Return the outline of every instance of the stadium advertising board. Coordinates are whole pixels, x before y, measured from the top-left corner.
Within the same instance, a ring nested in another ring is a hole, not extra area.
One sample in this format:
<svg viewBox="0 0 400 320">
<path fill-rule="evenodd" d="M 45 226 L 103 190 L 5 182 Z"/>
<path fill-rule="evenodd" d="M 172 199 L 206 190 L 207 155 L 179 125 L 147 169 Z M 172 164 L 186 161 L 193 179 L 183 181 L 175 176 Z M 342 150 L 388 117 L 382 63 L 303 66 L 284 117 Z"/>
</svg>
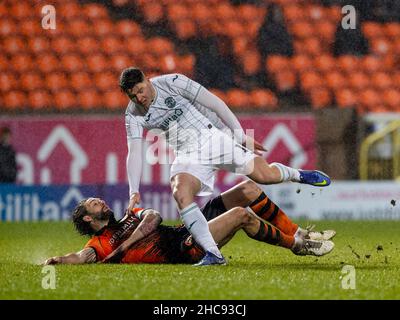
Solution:
<svg viewBox="0 0 400 320">
<path fill-rule="evenodd" d="M 125 162 L 126 162 L 127 149 L 124 116 L 63 116 L 57 117 L 28 117 L 1 118 L 0 126 L 9 126 L 13 132 L 12 143 L 17 152 L 18 174 L 18 183 L 23 185 L 98 184 L 123 184 L 127 182 Z M 255 116 L 243 116 L 239 117 L 244 129 L 253 130 L 256 139 L 264 144 L 269 151 L 265 156 L 269 162 L 276 161 L 289 165 L 293 167 L 312 168 L 316 167 L 315 132 L 314 117 L 311 115 L 283 114 L 281 115 Z M 144 155 L 148 161 L 144 161 L 142 183 L 146 185 L 157 184 L 166 186 L 169 182 L 169 164 L 160 164 L 167 154 L 172 154 L 169 150 L 161 148 L 155 150 L 154 146 L 158 140 L 154 135 L 145 134 L 146 144 Z M 234 175 L 221 172 L 218 180 L 227 184 L 232 183 L 239 177 Z M 168 158 L 173 160 L 173 155 Z"/>
<path fill-rule="evenodd" d="M 396 199 L 400 199 L 400 184 L 393 182 L 340 182 L 332 182 L 330 187 L 321 189 L 303 185 L 286 183 L 284 184 L 265 187 L 267 195 L 275 202 L 292 218 L 303 218 L 311 220 L 327 219 L 331 220 L 384 219 L 400 219 L 400 203 L 396 203 Z M 118 218 L 122 216 L 128 204 L 127 200 L 128 186 L 124 184 L 111 186 L 102 185 L 66 186 L 14 186 L 4 185 L 0 186 L 0 221 L 69 220 L 71 209 L 82 199 L 88 197 L 101 197 L 107 202 Z M 147 208 L 151 207 L 160 211 L 163 219 L 168 220 L 179 219 L 175 203 L 172 198 L 169 186 L 143 186 L 141 191 L 142 197 L 141 206 Z M 215 189 L 215 195 L 225 190 L 230 186 L 221 184 Z M 199 198 L 199 204 L 205 203 L 209 198 Z"/>
</svg>

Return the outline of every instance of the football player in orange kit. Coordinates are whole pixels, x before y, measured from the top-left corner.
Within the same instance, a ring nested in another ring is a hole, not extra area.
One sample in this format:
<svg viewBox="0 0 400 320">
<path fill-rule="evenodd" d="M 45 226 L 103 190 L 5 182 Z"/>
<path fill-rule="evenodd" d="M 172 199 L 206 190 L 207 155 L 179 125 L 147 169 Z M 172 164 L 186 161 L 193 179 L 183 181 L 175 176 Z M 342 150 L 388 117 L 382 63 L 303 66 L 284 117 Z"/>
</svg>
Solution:
<svg viewBox="0 0 400 320">
<path fill-rule="evenodd" d="M 162 220 L 160 215 L 156 210 L 136 208 L 126 214 L 123 219 L 116 221 L 112 212 L 103 200 L 96 198 L 90 198 L 80 202 L 73 212 L 73 222 L 78 232 L 83 235 L 88 235 L 92 237 L 81 251 L 63 256 L 50 258 L 46 260 L 44 264 L 78 264 L 100 262 L 129 263 L 196 263 L 204 256 L 204 252 L 198 244 L 193 241 L 192 237 L 185 226 L 166 226 L 161 224 Z M 297 255 L 312 255 L 321 256 L 330 252 L 334 246 L 333 242 L 329 240 L 335 235 L 335 231 L 331 230 L 320 232 L 306 230 L 301 228 L 290 220 L 282 210 L 268 198 L 255 182 L 249 180 L 241 183 L 207 202 L 202 211 L 208 221 L 211 234 L 220 248 L 225 245 L 234 235 L 238 230 L 243 229 L 250 238 L 290 249 Z M 254 213 L 250 212 L 246 207 L 250 208 Z"/>
</svg>

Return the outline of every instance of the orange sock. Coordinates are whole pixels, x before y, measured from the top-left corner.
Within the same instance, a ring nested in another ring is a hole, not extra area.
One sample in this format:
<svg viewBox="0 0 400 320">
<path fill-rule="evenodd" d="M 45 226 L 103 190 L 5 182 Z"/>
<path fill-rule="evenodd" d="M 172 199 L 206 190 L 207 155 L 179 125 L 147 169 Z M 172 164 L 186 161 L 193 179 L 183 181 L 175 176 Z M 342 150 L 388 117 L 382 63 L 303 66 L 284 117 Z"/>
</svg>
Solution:
<svg viewBox="0 0 400 320">
<path fill-rule="evenodd" d="M 278 229 L 273 226 L 272 226 L 261 221 L 260 222 L 260 226 L 259 230 L 255 236 L 248 235 L 252 238 L 256 240 L 265 242 L 274 245 L 278 245 L 282 247 L 288 248 L 292 248 L 295 240 L 293 235 L 288 235 L 282 232 Z"/>
<path fill-rule="evenodd" d="M 283 232 L 288 235 L 294 235 L 298 228 L 298 225 L 292 222 L 286 214 L 274 203 L 268 198 L 263 191 L 258 198 L 251 204 L 250 203 L 250 208 L 260 217 L 279 229 Z"/>
</svg>

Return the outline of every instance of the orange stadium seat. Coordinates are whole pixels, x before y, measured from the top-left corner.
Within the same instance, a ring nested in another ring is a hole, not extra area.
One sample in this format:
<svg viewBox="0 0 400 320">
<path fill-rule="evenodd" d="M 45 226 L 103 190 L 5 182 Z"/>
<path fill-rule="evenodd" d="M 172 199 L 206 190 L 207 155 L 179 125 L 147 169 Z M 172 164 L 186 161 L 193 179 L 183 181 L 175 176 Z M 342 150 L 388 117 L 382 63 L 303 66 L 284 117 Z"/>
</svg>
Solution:
<svg viewBox="0 0 400 320">
<path fill-rule="evenodd" d="M 11 15 L 14 19 L 23 20 L 29 18 L 33 18 L 35 13 L 34 12 L 33 7 L 28 2 L 20 1 L 21 2 L 14 3 L 9 9 Z"/>
<path fill-rule="evenodd" d="M 108 36 L 101 39 L 101 47 L 104 53 L 111 55 L 123 52 L 125 51 L 124 45 L 120 38 L 113 36 Z"/>
<path fill-rule="evenodd" d="M 303 72 L 312 69 L 313 67 L 312 59 L 309 56 L 305 55 L 301 54 L 303 55 L 296 55 L 292 57 L 291 62 L 292 66 L 296 71 L 301 72 Z"/>
<path fill-rule="evenodd" d="M 44 84 L 44 82 L 42 78 L 38 73 L 34 72 L 29 72 L 27 73 L 21 74 L 20 77 L 19 81 L 21 82 L 21 88 L 27 91 L 37 90 L 38 89 L 43 88 Z"/>
<path fill-rule="evenodd" d="M 136 22 L 129 20 L 120 20 L 122 21 L 118 21 L 115 25 L 115 29 L 116 33 L 124 37 L 129 39 L 129 38 L 142 35 L 142 32 L 140 27 Z"/>
<path fill-rule="evenodd" d="M 186 19 L 188 20 L 179 20 L 175 22 L 174 27 L 176 36 L 181 40 L 186 40 L 191 38 L 195 36 L 197 32 L 196 26 L 194 22 L 192 20 Z"/>
<path fill-rule="evenodd" d="M 160 69 L 161 73 L 171 73 L 175 71 L 177 66 L 177 60 L 174 54 L 167 54 L 167 55 L 158 57 Z"/>
<path fill-rule="evenodd" d="M 2 52 L 12 55 L 17 54 L 17 53 L 26 51 L 27 48 L 23 37 L 13 36 L 9 36 L 3 39 Z"/>
<path fill-rule="evenodd" d="M 320 75 L 320 74 L 314 71 L 309 71 L 301 74 L 300 79 L 300 84 L 303 89 L 303 90 L 308 91 L 312 89 L 312 88 L 316 88 L 320 86 L 323 82 L 323 78 Z"/>
<path fill-rule="evenodd" d="M 85 68 L 86 64 L 79 55 L 75 54 L 68 54 L 61 57 L 61 67 L 64 71 L 69 72 L 75 72 L 80 71 Z"/>
<path fill-rule="evenodd" d="M 18 35 L 18 33 L 27 37 L 38 36 L 43 35 L 43 30 L 41 25 L 37 18 L 33 19 L 26 19 L 21 21 L 18 25 L 16 32 Z"/>
<path fill-rule="evenodd" d="M 231 38 L 233 38 L 237 36 L 243 36 L 246 34 L 246 30 L 244 25 L 239 22 L 235 20 L 225 20 L 223 23 L 223 34 Z"/>
<path fill-rule="evenodd" d="M 111 67 L 113 71 L 119 74 L 122 70 L 128 67 L 133 66 L 135 65 L 135 61 L 125 54 L 117 54 L 119 55 L 115 55 L 110 58 L 110 69 Z"/>
<path fill-rule="evenodd" d="M 223 3 L 221 3 L 216 6 L 214 10 L 214 14 L 216 19 L 221 20 L 234 20 L 236 16 L 236 12 L 233 6 L 231 5 L 227 2 Z"/>
<path fill-rule="evenodd" d="M 385 33 L 387 37 L 391 37 L 393 41 L 400 38 L 400 23 L 390 22 L 392 23 L 386 23 L 384 26 L 384 33 Z"/>
<path fill-rule="evenodd" d="M 10 65 L 8 58 L 4 55 L 0 55 L 0 72 L 4 72 L 8 70 L 11 70 Z"/>
<path fill-rule="evenodd" d="M 289 69 L 290 62 L 290 58 L 289 58 L 282 56 L 275 55 L 273 56 L 269 56 L 266 60 L 266 68 L 267 72 L 271 73 L 275 73 L 282 70 L 287 69 Z"/>
<path fill-rule="evenodd" d="M 15 74 L 10 72 L 1 72 L 0 75 L 0 91 L 2 92 L 6 92 L 15 89 L 17 89 L 17 80 Z"/>
<path fill-rule="evenodd" d="M 106 72 L 104 73 L 98 73 L 94 76 L 94 80 L 95 86 L 97 89 L 101 91 L 118 90 L 118 75 L 115 74 L 110 72 Z"/>
<path fill-rule="evenodd" d="M 30 49 L 31 52 L 37 55 L 50 50 L 50 42 L 48 38 L 44 37 L 34 37 L 36 38 L 31 38 L 28 43 L 28 45 Z"/>
<path fill-rule="evenodd" d="M 340 6 L 333 6 L 325 8 L 326 15 L 326 19 L 332 22 L 337 24 L 343 16 L 342 12 L 341 11 L 342 7 Z"/>
<path fill-rule="evenodd" d="M 287 20 L 294 22 L 301 20 L 304 20 L 304 11 L 302 10 L 303 8 L 297 4 L 292 4 L 288 5 L 283 8 L 284 14 Z"/>
<path fill-rule="evenodd" d="M 300 39 L 304 39 L 308 38 L 314 34 L 314 29 L 311 23 L 303 21 L 298 21 L 300 22 L 293 23 L 293 24 L 290 29 L 291 29 L 291 32 L 295 38 Z"/>
<path fill-rule="evenodd" d="M 3 19 L 4 19 L 9 16 L 9 10 L 7 5 L 3 3 L 0 3 L 0 20 Z"/>
<path fill-rule="evenodd" d="M 79 106 L 84 109 L 88 110 L 92 110 L 101 107 L 103 103 L 101 97 L 97 91 L 97 90 L 93 89 L 89 89 L 89 90 L 80 91 L 77 98 Z"/>
<path fill-rule="evenodd" d="M 249 96 L 245 91 L 238 89 L 230 89 L 226 94 L 227 104 L 231 107 L 237 109 L 245 109 L 251 107 L 250 104 L 249 106 L 250 102 Z"/>
<path fill-rule="evenodd" d="M 103 94 L 103 99 L 102 99 L 104 106 L 108 109 L 112 110 L 116 110 L 121 109 L 121 110 L 125 109 L 128 103 L 128 99 L 127 98 L 122 92 L 118 91 L 108 91 Z"/>
<path fill-rule="evenodd" d="M 23 54 L 15 54 L 11 59 L 11 64 L 13 68 L 16 72 L 24 72 L 32 70 L 34 68 L 34 64 L 31 56 L 27 54 L 21 53 Z"/>
<path fill-rule="evenodd" d="M 383 104 L 379 92 L 373 89 L 365 89 L 360 92 L 360 103 L 363 107 L 364 109 L 372 111 L 377 107 L 382 105 Z"/>
<path fill-rule="evenodd" d="M 17 28 L 15 23 L 13 20 L 5 18 L 6 19 L 0 19 L 0 35 L 3 37 L 10 36 L 14 36 L 17 32 Z"/>
<path fill-rule="evenodd" d="M 364 22 L 361 27 L 364 35 L 368 38 L 371 39 L 379 37 L 381 37 L 384 35 L 383 30 L 380 23 L 374 22 Z"/>
<path fill-rule="evenodd" d="M 399 90 L 393 89 L 388 89 L 383 92 L 383 100 L 386 106 L 388 106 L 389 109 L 393 111 L 400 111 L 400 94 Z"/>
<path fill-rule="evenodd" d="M 320 71 L 323 72 L 327 72 L 332 70 L 336 68 L 336 61 L 334 57 L 329 55 L 322 55 L 315 57 L 314 62 L 315 67 Z"/>
<path fill-rule="evenodd" d="M 382 69 L 382 59 L 379 59 L 378 57 L 370 55 L 368 55 L 361 59 L 361 65 L 360 65 L 363 71 L 371 73 L 374 73 Z"/>
<path fill-rule="evenodd" d="M 370 40 L 370 47 L 371 53 L 379 55 L 383 55 L 390 54 L 392 49 L 391 46 L 391 42 L 386 38 L 374 38 Z"/>
<path fill-rule="evenodd" d="M 338 56 L 337 62 L 340 69 L 348 73 L 354 72 L 355 71 L 359 69 L 360 61 L 360 59 L 352 55 L 344 55 L 339 57 Z"/>
<path fill-rule="evenodd" d="M 208 19 L 212 19 L 212 12 L 208 6 L 206 4 L 202 3 L 197 3 L 193 6 L 192 11 L 192 16 L 194 20 L 195 21 L 200 22 L 204 22 L 210 20 Z"/>
<path fill-rule="evenodd" d="M 79 53 L 84 56 L 99 52 L 99 46 L 100 48 L 99 42 L 97 39 L 91 36 L 86 36 L 76 39 L 76 45 L 77 51 L 76 49 L 75 53 Z"/>
<path fill-rule="evenodd" d="M 109 69 L 109 60 L 106 55 L 101 54 L 97 53 L 99 54 L 90 55 L 86 57 L 86 61 L 85 63 L 89 71 L 93 72 L 94 73 L 98 72 L 102 72 L 108 69 Z"/>
<path fill-rule="evenodd" d="M 78 19 L 68 20 L 66 27 L 67 34 L 68 34 L 73 37 L 77 38 L 93 34 L 94 31 L 93 31 L 93 27 L 88 20 L 81 18 L 83 19 Z M 96 30 L 98 30 L 98 23 L 96 23 L 96 28 L 94 28 Z"/>
<path fill-rule="evenodd" d="M 164 12 L 162 4 L 157 2 L 148 2 L 150 3 L 145 3 L 141 8 L 142 13 L 144 17 L 144 21 L 148 24 L 156 24 L 162 21 L 164 17 Z"/>
<path fill-rule="evenodd" d="M 62 72 L 52 72 L 47 74 L 46 75 L 45 82 L 45 86 L 49 91 L 54 92 L 64 89 L 68 88 L 68 82 L 66 74 Z"/>
<path fill-rule="evenodd" d="M 141 37 L 132 37 L 126 44 L 125 42 L 125 47 L 128 53 L 134 56 L 139 56 L 145 53 L 147 48 L 147 44 L 145 40 Z"/>
<path fill-rule="evenodd" d="M 54 102 L 56 109 L 60 110 L 64 110 L 77 107 L 78 106 L 76 96 L 71 90 L 60 90 L 54 94 Z"/>
<path fill-rule="evenodd" d="M 94 87 L 94 81 L 90 74 L 86 72 L 75 72 L 71 74 L 70 73 L 69 86 L 69 87 L 77 91 L 79 91 Z"/>
<path fill-rule="evenodd" d="M 347 79 L 341 72 L 337 71 L 333 71 L 325 74 L 325 77 L 324 75 L 326 85 L 331 89 L 334 90 L 348 86 L 347 85 Z"/>
<path fill-rule="evenodd" d="M 335 23 L 333 23 L 329 21 L 321 21 L 313 25 L 315 26 L 314 27 L 318 38 L 324 41 L 332 43 L 335 39 L 336 27 Z"/>
<path fill-rule="evenodd" d="M 248 37 L 246 36 L 239 36 L 241 37 L 236 37 L 233 39 L 232 40 L 233 51 L 236 56 L 240 56 L 249 50 L 250 45 L 250 41 Z"/>
<path fill-rule="evenodd" d="M 391 77 L 387 73 L 383 72 L 377 72 L 371 75 L 371 83 L 374 88 L 384 90 L 382 89 L 386 89 L 392 86 L 393 84 Z"/>
<path fill-rule="evenodd" d="M 65 36 L 61 36 L 59 37 L 54 37 L 51 41 L 51 47 L 53 51 L 59 55 L 62 55 L 75 52 L 76 48 L 75 41 L 72 40 L 72 38 Z"/>
<path fill-rule="evenodd" d="M 69 1 L 71 2 L 63 2 L 57 5 L 57 13 L 58 17 L 68 20 L 83 17 L 84 15 L 84 11 L 80 5 L 78 5 L 78 3 L 74 1 Z"/>
<path fill-rule="evenodd" d="M 148 71 L 159 71 L 159 67 L 158 61 L 154 56 L 154 55 L 147 53 L 145 53 L 142 58 L 142 62 L 144 69 L 146 69 Z"/>
<path fill-rule="evenodd" d="M 355 89 L 362 90 L 366 89 L 369 85 L 370 83 L 369 79 L 365 73 L 361 72 L 356 72 L 348 75 L 348 79 L 349 83 L 350 86 Z"/>
<path fill-rule="evenodd" d="M 255 89 L 250 92 L 250 104 L 258 109 L 264 109 L 273 110 L 278 108 L 278 100 L 276 96 L 269 90 L 265 89 Z"/>
<path fill-rule="evenodd" d="M 185 54 L 187 55 L 177 56 L 177 71 L 182 73 L 190 77 L 194 76 L 193 75 L 195 62 L 195 56 L 191 54 Z"/>
<path fill-rule="evenodd" d="M 356 106 L 358 102 L 357 100 L 358 98 L 355 92 L 350 89 L 345 88 L 337 91 L 335 91 L 335 99 L 338 106 L 342 108 L 351 107 L 352 107 Z"/>
<path fill-rule="evenodd" d="M 103 5 L 92 3 L 88 4 L 86 4 L 83 8 L 83 13 L 84 13 L 86 17 L 90 18 L 92 20 L 103 19 L 108 18 L 108 12 L 106 8 Z"/>
<path fill-rule="evenodd" d="M 332 102 L 332 98 L 330 90 L 329 90 L 325 88 L 314 88 L 309 92 L 310 100 L 311 104 L 314 109 L 318 109 L 323 108 L 329 106 Z"/>
<path fill-rule="evenodd" d="M 240 5 L 237 7 L 238 15 L 238 19 L 241 19 L 243 22 L 248 23 L 252 22 L 254 20 L 261 20 L 263 17 L 264 13 L 259 11 L 263 11 L 259 7 L 249 4 L 242 4 L 244 5 Z"/>
<path fill-rule="evenodd" d="M 310 5 L 305 8 L 306 16 L 311 20 L 317 21 L 315 22 L 322 20 L 326 20 L 326 13 L 324 9 L 324 7 L 317 5 Z"/>
<path fill-rule="evenodd" d="M 169 18 L 170 21 L 181 20 L 191 19 L 192 18 L 191 13 L 191 11 L 186 5 L 182 4 L 171 4 L 173 5 L 169 5 L 167 9 L 167 14 Z"/>
<path fill-rule="evenodd" d="M 251 76 L 257 74 L 261 69 L 261 57 L 259 53 L 255 50 L 251 51 L 249 51 L 243 54 L 242 57 L 241 62 L 243 73 L 248 76 Z"/>
<path fill-rule="evenodd" d="M 391 74 L 391 78 L 394 86 L 399 90 L 400 90 L 400 72 L 393 72 L 395 73 Z"/>
<path fill-rule="evenodd" d="M 174 52 L 174 48 L 173 43 L 166 38 L 159 37 L 149 38 L 147 44 L 150 49 L 151 47 L 151 53 L 160 56 L 167 54 L 170 54 Z"/>
<path fill-rule="evenodd" d="M 30 92 L 28 96 L 29 106 L 34 109 L 37 110 L 48 108 L 52 106 L 53 104 L 52 97 L 47 91 L 43 90 L 37 90 Z"/>
<path fill-rule="evenodd" d="M 42 73 L 46 73 L 55 71 L 59 69 L 60 67 L 60 62 L 59 60 L 54 54 L 50 53 L 43 53 L 37 57 L 35 62 L 36 66 Z"/>
<path fill-rule="evenodd" d="M 303 49 L 301 53 L 307 54 L 314 57 L 320 55 L 323 50 L 322 51 L 323 46 L 321 42 L 317 37 L 312 37 L 314 38 L 308 38 L 304 40 L 303 45 Z"/>
<path fill-rule="evenodd" d="M 275 75 L 275 82 L 277 89 L 281 92 L 283 92 L 294 89 L 296 85 L 297 80 L 295 72 L 291 70 L 281 70 L 283 71 L 278 71 Z"/>
<path fill-rule="evenodd" d="M 3 99 L 3 103 L 6 109 L 20 109 L 26 106 L 27 102 L 26 96 L 23 91 L 10 91 L 4 95 Z"/>
</svg>

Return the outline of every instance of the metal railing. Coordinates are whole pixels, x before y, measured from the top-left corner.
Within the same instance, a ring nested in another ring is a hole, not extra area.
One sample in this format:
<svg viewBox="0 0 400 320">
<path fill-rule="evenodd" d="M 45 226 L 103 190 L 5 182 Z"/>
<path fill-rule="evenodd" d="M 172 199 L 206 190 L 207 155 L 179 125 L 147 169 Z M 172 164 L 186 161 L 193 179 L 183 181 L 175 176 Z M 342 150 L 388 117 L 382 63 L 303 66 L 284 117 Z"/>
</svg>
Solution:
<svg viewBox="0 0 400 320">
<path fill-rule="evenodd" d="M 361 145 L 360 152 L 360 180 L 387 180 L 400 179 L 400 121 L 396 120 L 391 122 L 382 129 L 371 134 L 365 138 Z"/>
</svg>

